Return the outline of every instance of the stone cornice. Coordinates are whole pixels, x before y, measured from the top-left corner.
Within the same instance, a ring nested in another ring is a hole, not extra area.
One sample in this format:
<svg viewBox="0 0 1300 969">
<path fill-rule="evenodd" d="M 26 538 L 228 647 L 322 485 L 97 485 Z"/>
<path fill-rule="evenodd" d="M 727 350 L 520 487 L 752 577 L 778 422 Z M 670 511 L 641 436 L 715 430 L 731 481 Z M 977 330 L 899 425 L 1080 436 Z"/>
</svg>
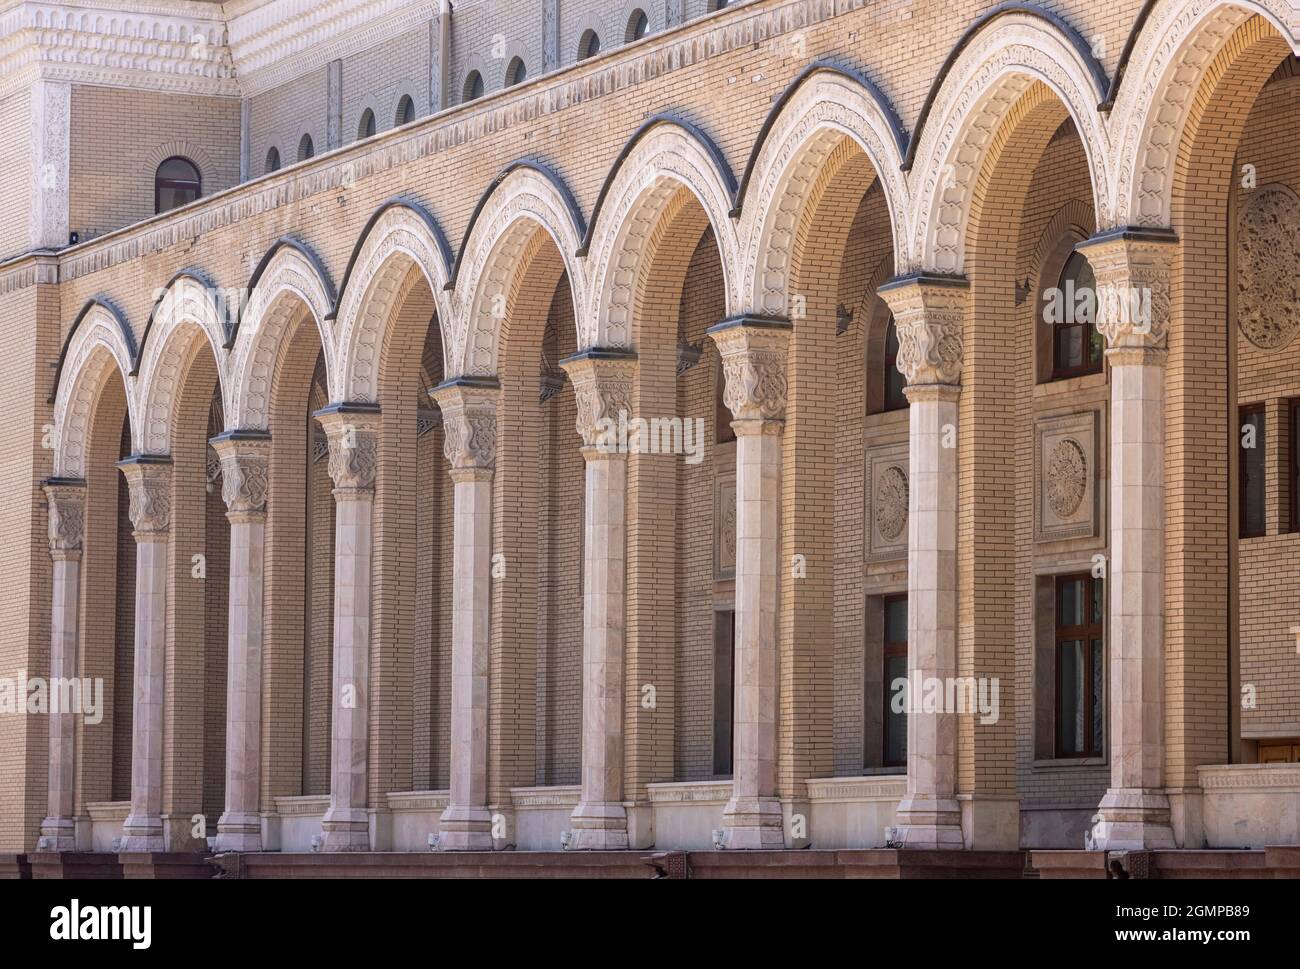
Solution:
<svg viewBox="0 0 1300 969">
<path fill-rule="evenodd" d="M 136 0 L 77 0 L 73 3 L 20 0 L 0 10 L 0 98 L 42 79 L 195 95 L 235 97 L 239 95 L 228 50 L 225 45 L 226 29 L 219 5 L 180 2 L 169 4 Z"/>
</svg>

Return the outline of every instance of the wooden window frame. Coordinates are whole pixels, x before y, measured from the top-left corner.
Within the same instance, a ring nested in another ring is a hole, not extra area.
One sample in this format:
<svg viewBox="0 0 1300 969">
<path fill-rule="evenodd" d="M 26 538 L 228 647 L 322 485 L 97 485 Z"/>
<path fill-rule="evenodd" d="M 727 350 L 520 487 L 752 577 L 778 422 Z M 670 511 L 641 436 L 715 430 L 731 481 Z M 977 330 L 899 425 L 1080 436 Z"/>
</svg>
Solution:
<svg viewBox="0 0 1300 969">
<path fill-rule="evenodd" d="M 890 727 L 892 720 L 892 686 L 889 675 L 889 661 L 901 657 L 906 660 L 908 654 L 906 624 L 904 628 L 904 639 L 901 643 L 889 640 L 890 616 L 890 607 L 902 601 L 906 609 L 908 598 L 907 594 L 896 594 L 882 597 L 881 604 L 881 664 L 884 698 L 884 703 L 881 719 L 881 765 L 888 768 L 899 767 L 906 767 L 906 755 L 901 762 L 889 760 L 890 737 Z M 903 717 L 904 745 L 906 748 L 906 706 Z"/>
<path fill-rule="evenodd" d="M 1235 438 L 1235 443 L 1238 453 L 1238 534 L 1240 539 L 1252 539 L 1266 536 L 1268 527 L 1267 460 L 1267 422 L 1265 405 L 1261 402 L 1239 406 Z M 1248 490 L 1247 464 L 1245 450 L 1241 445 L 1242 430 L 1248 417 L 1255 415 L 1260 417 L 1255 448 L 1262 456 L 1263 493 L 1261 497 L 1263 525 L 1259 531 L 1247 531 Z"/>
<path fill-rule="evenodd" d="M 1101 591 L 1102 599 L 1102 616 L 1098 622 L 1086 621 L 1083 625 L 1065 626 L 1061 625 L 1063 587 L 1068 583 L 1084 581 L 1085 618 L 1090 615 L 1097 585 L 1105 581 L 1087 572 L 1058 575 L 1054 577 L 1053 600 L 1053 690 L 1054 694 L 1053 753 L 1058 760 L 1103 758 L 1105 743 L 1104 693 L 1106 674 L 1105 616 L 1106 608 L 1104 585 Z M 1069 641 L 1080 641 L 1084 643 L 1085 656 L 1084 669 L 1088 674 L 1089 687 L 1083 691 L 1085 722 L 1088 726 L 1083 752 L 1064 752 L 1061 748 L 1062 693 L 1061 688 L 1061 643 Z M 1095 710 L 1091 687 L 1091 670 L 1096 659 L 1093 655 L 1093 641 L 1100 642 L 1102 671 L 1103 695 L 1101 699 L 1102 735 L 1099 748 L 1094 749 L 1092 724 L 1099 711 Z"/>
</svg>

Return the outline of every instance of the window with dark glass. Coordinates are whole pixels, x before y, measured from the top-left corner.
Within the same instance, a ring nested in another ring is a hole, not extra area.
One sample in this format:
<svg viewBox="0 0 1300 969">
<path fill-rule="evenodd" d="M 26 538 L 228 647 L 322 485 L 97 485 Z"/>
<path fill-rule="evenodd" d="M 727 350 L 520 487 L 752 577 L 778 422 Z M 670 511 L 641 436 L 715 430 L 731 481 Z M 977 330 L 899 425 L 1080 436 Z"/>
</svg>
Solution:
<svg viewBox="0 0 1300 969">
<path fill-rule="evenodd" d="M 196 166 L 186 158 L 176 156 L 166 159 L 159 165 L 155 175 L 155 212 L 161 213 L 189 203 L 201 196 L 201 176 Z"/>
<path fill-rule="evenodd" d="M 907 714 L 906 709 L 908 669 L 907 616 L 907 596 L 888 596 L 883 603 L 883 679 L 884 685 L 883 750 L 882 765 L 887 766 L 905 766 L 907 761 Z"/>
<path fill-rule="evenodd" d="M 372 137 L 376 134 L 376 119 L 373 110 L 367 108 L 363 113 L 358 128 L 357 139 L 364 139 Z"/>
<path fill-rule="evenodd" d="M 527 71 L 523 60 L 519 57 L 513 58 L 508 66 L 506 76 L 506 87 L 517 85 L 527 79 Z"/>
<path fill-rule="evenodd" d="M 649 30 L 649 23 L 647 15 L 643 10 L 637 9 L 633 13 L 629 20 L 626 40 L 629 42 L 641 39 L 646 36 Z"/>
<path fill-rule="evenodd" d="M 403 95 L 399 102 L 396 119 L 395 122 L 397 126 L 408 124 L 415 120 L 415 108 L 413 100 L 409 95 Z"/>
<path fill-rule="evenodd" d="M 583 34 L 580 40 L 579 47 L 578 60 L 584 60 L 596 55 L 600 52 L 601 46 L 600 38 L 594 30 L 587 29 Z"/>
<path fill-rule="evenodd" d="M 898 370 L 897 362 L 899 351 L 899 339 L 894 319 L 891 314 L 886 327 L 884 362 L 884 411 L 894 411 L 908 408 L 909 403 L 904 391 L 906 384 L 906 377 Z"/>
<path fill-rule="evenodd" d="M 463 95 L 463 100 L 467 102 L 475 100 L 483 96 L 485 88 L 483 78 L 479 71 L 475 70 L 470 72 L 466 79 Z"/>
<path fill-rule="evenodd" d="M 1053 332 L 1053 379 L 1062 379 L 1101 372 L 1103 365 L 1103 340 L 1095 325 L 1097 300 L 1095 275 L 1086 257 L 1074 252 L 1066 262 L 1057 285 L 1057 291 L 1049 295 L 1047 321 Z"/>
<path fill-rule="evenodd" d="M 1057 577 L 1055 589 L 1056 727 L 1056 757 L 1101 757 L 1103 728 L 1104 598 L 1103 580 L 1087 573 Z"/>
<path fill-rule="evenodd" d="M 277 171 L 281 166 L 281 162 L 280 155 L 277 148 L 271 147 L 267 153 L 265 161 L 265 173 Z"/>
<path fill-rule="evenodd" d="M 715 612 L 714 687 L 713 773 L 717 776 L 731 776 L 733 769 L 733 709 L 735 630 L 735 612 L 730 610 Z"/>
<path fill-rule="evenodd" d="M 1257 404 L 1241 408 L 1238 433 L 1239 455 L 1239 517 L 1241 537 L 1257 537 L 1266 533 L 1266 483 L 1265 418 L 1263 404 Z"/>
<path fill-rule="evenodd" d="M 1289 409 L 1290 429 L 1290 453 L 1289 457 L 1290 477 L 1291 516 L 1290 530 L 1294 532 L 1300 531 L 1300 400 L 1291 400 Z"/>
<path fill-rule="evenodd" d="M 314 156 L 314 144 L 310 134 L 304 134 L 299 142 L 298 151 L 298 161 L 308 160 Z"/>
</svg>

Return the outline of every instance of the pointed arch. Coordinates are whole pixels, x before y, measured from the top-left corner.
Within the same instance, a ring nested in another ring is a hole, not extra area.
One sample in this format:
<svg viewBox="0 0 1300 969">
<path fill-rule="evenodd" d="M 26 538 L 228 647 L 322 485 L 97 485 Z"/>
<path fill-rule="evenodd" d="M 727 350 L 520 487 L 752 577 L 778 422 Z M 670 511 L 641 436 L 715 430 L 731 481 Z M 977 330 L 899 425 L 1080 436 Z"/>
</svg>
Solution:
<svg viewBox="0 0 1300 969">
<path fill-rule="evenodd" d="M 317 329 L 331 386 L 337 381 L 338 366 L 329 318 L 335 299 L 333 286 L 320 261 L 309 247 L 296 240 L 280 239 L 268 251 L 251 277 L 249 299 L 240 317 L 230 357 L 224 404 L 227 429 L 267 430 L 270 416 L 271 384 L 283 343 L 302 313 L 310 314 Z"/>
<path fill-rule="evenodd" d="M 740 228 L 744 268 L 737 297 L 744 310 L 781 317 L 788 313 L 789 277 L 800 213 L 812 198 L 820 172 L 834 150 L 848 138 L 867 157 L 884 192 L 893 230 L 895 250 L 901 252 L 908 236 L 909 186 L 901 170 L 904 135 L 892 110 L 877 91 L 863 79 L 832 65 L 815 65 L 794 83 L 778 103 L 779 113 L 769 119 L 746 174 L 738 204 L 744 204 Z"/>
<path fill-rule="evenodd" d="M 1099 223 L 1104 223 L 1110 215 L 1111 186 L 1114 178 L 1108 129 L 1097 108 L 1105 97 L 1108 84 L 1079 36 L 1059 19 L 1016 5 L 993 11 L 972 27 L 930 98 L 924 123 L 914 136 L 909 177 L 912 197 L 911 236 L 903 265 L 909 270 L 956 274 L 964 272 L 967 240 L 978 179 L 1006 116 L 1035 83 L 1043 83 L 1064 106 L 1079 133 L 1084 146 Z"/>
<path fill-rule="evenodd" d="M 587 299 L 586 265 L 576 256 L 585 233 L 584 224 L 571 193 L 552 171 L 534 163 L 516 163 L 508 167 L 485 192 L 471 220 L 452 278 L 451 325 L 446 344 L 448 378 L 459 376 L 494 376 L 497 370 L 502 318 L 519 267 L 537 231 L 545 232 L 559 252 L 570 283 L 576 315 Z"/>
<path fill-rule="evenodd" d="M 139 444 L 139 424 L 133 388 L 136 351 L 132 332 L 121 314 L 111 302 L 101 296 L 88 300 L 75 319 L 61 355 L 54 399 L 54 477 L 83 480 L 86 473 L 86 451 L 91 423 L 103 388 L 115 371 L 123 383 L 134 450 Z"/>
<path fill-rule="evenodd" d="M 225 312 L 214 286 L 200 272 L 187 270 L 174 276 L 156 302 L 145 332 L 137 391 L 140 420 L 139 453 L 170 455 L 177 396 L 190 363 L 206 341 L 216 366 L 219 387 L 224 392 L 227 381 L 227 352 L 224 348 L 228 331 Z"/>
<path fill-rule="evenodd" d="M 648 253 L 654 248 L 654 231 L 682 188 L 700 204 L 711 225 L 722 258 L 729 312 L 734 300 L 734 268 L 739 262 L 739 242 L 729 212 L 736 182 L 717 147 L 696 127 L 669 116 L 655 116 L 633 134 L 608 177 L 598 199 L 591 229 L 581 251 L 592 253 L 591 284 L 579 321 L 578 347 L 629 347 L 632 341 L 632 308 L 635 286 Z"/>
<path fill-rule="evenodd" d="M 1300 56 L 1300 12 L 1283 0 L 1172 0 L 1156 4 L 1136 27 L 1124 79 L 1119 88 L 1111 118 L 1118 158 L 1115 195 L 1108 218 L 1098 220 L 1103 227 L 1126 225 L 1163 229 L 1171 224 L 1177 155 L 1199 91 L 1222 51 L 1240 27 L 1254 16 L 1260 16 Z"/>
<path fill-rule="evenodd" d="M 384 202 L 368 220 L 349 260 L 337 306 L 336 321 L 341 384 L 332 391 L 334 399 L 371 403 L 377 399 L 379 353 L 387 326 L 395 308 L 401 304 L 402 285 L 413 269 L 418 269 L 433 294 L 444 346 L 447 342 L 452 300 L 446 290 L 451 278 L 450 249 L 438 224 L 422 206 L 411 200 L 398 197 Z"/>
</svg>

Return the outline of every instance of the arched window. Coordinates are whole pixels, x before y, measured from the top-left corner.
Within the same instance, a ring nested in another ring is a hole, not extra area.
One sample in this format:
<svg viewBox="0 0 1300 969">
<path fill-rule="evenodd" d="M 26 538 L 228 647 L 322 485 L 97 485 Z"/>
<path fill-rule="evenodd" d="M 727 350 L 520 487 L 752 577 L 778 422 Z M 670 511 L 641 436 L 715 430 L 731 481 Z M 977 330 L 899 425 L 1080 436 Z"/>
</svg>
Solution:
<svg viewBox="0 0 1300 969">
<path fill-rule="evenodd" d="M 884 411 L 894 411 L 909 408 L 909 402 L 904 392 L 906 381 L 904 376 L 898 369 L 897 362 L 900 344 L 896 324 L 891 313 L 886 326 L 883 381 L 884 385 Z"/>
<path fill-rule="evenodd" d="M 281 167 L 281 162 L 280 155 L 277 148 L 273 146 L 268 150 L 265 161 L 264 173 L 268 173 L 276 171 Z"/>
<path fill-rule="evenodd" d="M 314 144 L 310 134 L 304 134 L 301 139 L 298 146 L 298 160 L 301 161 L 312 158 L 314 154 Z"/>
<path fill-rule="evenodd" d="M 506 86 L 508 87 L 516 85 L 526 80 L 527 76 L 527 70 L 522 58 L 515 56 L 509 63 L 506 74 Z"/>
<path fill-rule="evenodd" d="M 396 126 L 400 126 L 408 124 L 415 120 L 415 108 L 412 98 L 408 95 L 403 95 L 399 102 L 395 122 Z"/>
<path fill-rule="evenodd" d="M 728 0 L 710 0 L 710 5 L 709 7 L 710 11 L 718 11 L 728 7 Z"/>
<path fill-rule="evenodd" d="M 483 96 L 484 92 L 484 82 L 481 73 L 477 70 L 473 70 L 468 75 L 465 82 L 463 94 L 463 101 L 467 102 L 475 100 Z"/>
<path fill-rule="evenodd" d="M 624 42 L 632 42 L 641 39 L 649 33 L 649 18 L 643 10 L 637 9 L 632 14 L 629 20 Z"/>
<path fill-rule="evenodd" d="M 580 39 L 578 55 L 579 60 L 585 60 L 596 55 L 600 52 L 601 47 L 600 38 L 593 29 L 587 29 L 582 35 Z"/>
<path fill-rule="evenodd" d="M 1103 345 L 1101 335 L 1095 326 L 1097 299 L 1095 275 L 1086 257 L 1076 252 L 1067 259 L 1055 292 L 1049 295 L 1046 312 L 1053 331 L 1052 379 L 1063 379 L 1101 372 L 1103 365 Z"/>
<path fill-rule="evenodd" d="M 196 166 L 186 158 L 175 156 L 163 161 L 155 172 L 155 212 L 161 213 L 189 203 L 201 196 L 201 176 Z"/>
<path fill-rule="evenodd" d="M 358 139 L 364 139 L 372 137 L 376 134 L 376 121 L 374 111 L 368 108 L 363 113 L 359 123 L 357 135 Z"/>
</svg>

